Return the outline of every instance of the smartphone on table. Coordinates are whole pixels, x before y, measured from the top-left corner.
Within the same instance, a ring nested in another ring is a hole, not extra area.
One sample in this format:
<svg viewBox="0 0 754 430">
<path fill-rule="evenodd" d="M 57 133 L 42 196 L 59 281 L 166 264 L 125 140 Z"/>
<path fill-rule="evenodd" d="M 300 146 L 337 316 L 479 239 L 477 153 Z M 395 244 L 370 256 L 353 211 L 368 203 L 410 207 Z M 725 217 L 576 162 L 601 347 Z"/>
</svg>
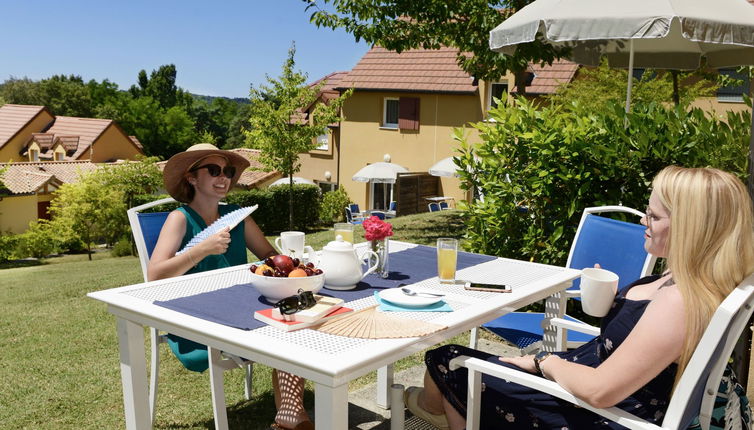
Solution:
<svg viewBox="0 0 754 430">
<path fill-rule="evenodd" d="M 509 293 L 512 291 L 510 287 L 502 284 L 479 283 L 475 282 L 467 282 L 464 289 L 477 291 L 498 292 Z"/>
</svg>

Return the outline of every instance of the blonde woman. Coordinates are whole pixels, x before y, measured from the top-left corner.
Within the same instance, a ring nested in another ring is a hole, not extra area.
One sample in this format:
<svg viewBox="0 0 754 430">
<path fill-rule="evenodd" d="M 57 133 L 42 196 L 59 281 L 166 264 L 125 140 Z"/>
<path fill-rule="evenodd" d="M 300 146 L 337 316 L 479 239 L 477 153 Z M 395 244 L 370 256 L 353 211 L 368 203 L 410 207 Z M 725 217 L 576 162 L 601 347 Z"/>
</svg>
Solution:
<svg viewBox="0 0 754 430">
<path fill-rule="evenodd" d="M 163 172 L 164 185 L 169 194 L 183 205 L 168 215 L 149 262 L 148 277 L 153 280 L 233 266 L 247 263 L 247 249 L 252 252 L 260 259 L 275 255 L 275 251 L 253 219 L 248 217 L 231 230 L 225 229 L 209 237 L 182 254 L 176 255 L 193 237 L 222 216 L 240 207 L 236 205 L 219 205 L 221 201 L 237 182 L 241 174 L 249 165 L 249 161 L 234 152 L 221 150 L 210 144 L 204 143 L 195 145 L 169 159 Z M 273 381 L 275 401 L 278 410 L 273 429 L 309 430 L 314 427 L 303 406 L 304 379 L 279 371 L 273 371 Z M 206 346 L 169 333 L 167 342 L 174 354 L 187 369 L 201 373 L 208 368 L 208 355 Z"/>
<path fill-rule="evenodd" d="M 406 404 L 413 413 L 442 429 L 461 429 L 465 428 L 466 370 L 449 371 L 448 361 L 458 355 L 470 355 L 508 366 L 514 366 L 557 382 L 567 390 L 597 408 L 616 406 L 655 423 L 661 422 L 677 377 L 682 373 L 712 315 L 723 299 L 748 275 L 754 271 L 754 230 L 751 201 L 744 185 L 733 175 L 719 170 L 706 168 L 692 169 L 671 166 L 664 169 L 655 177 L 647 211 L 641 223 L 646 226 L 645 247 L 650 254 L 667 258 L 668 272 L 640 279 L 618 292 L 611 310 L 602 322 L 600 336 L 580 348 L 562 353 L 548 353 L 510 358 L 497 357 L 457 345 L 450 345 L 428 352 L 426 360 L 425 388 L 409 387 L 405 394 Z M 481 419 L 482 428 L 509 429 L 587 429 L 624 428 L 588 411 L 529 388 L 490 377 L 484 377 Z"/>
</svg>

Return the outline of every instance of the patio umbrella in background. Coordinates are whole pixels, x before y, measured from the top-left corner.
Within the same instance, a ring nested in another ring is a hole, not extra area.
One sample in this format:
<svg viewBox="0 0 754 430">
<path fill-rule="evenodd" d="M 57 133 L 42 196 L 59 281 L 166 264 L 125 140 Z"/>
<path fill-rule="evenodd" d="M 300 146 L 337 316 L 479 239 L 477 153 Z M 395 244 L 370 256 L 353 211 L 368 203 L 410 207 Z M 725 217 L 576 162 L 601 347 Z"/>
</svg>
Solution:
<svg viewBox="0 0 754 430">
<path fill-rule="evenodd" d="M 397 164 L 388 162 L 377 162 L 368 165 L 359 170 L 353 175 L 352 180 L 360 182 L 385 183 L 395 183 L 397 178 L 397 173 L 409 172 L 406 168 Z"/>
<path fill-rule="evenodd" d="M 453 157 L 447 157 L 434 164 L 428 171 L 430 175 L 434 176 L 443 177 L 457 177 L 459 176 L 457 172 L 459 168 L 453 160 Z"/>
<path fill-rule="evenodd" d="M 409 172 L 406 168 L 397 164 L 389 162 L 389 156 L 386 154 L 384 162 L 378 162 L 367 165 L 358 171 L 353 175 L 352 180 L 360 182 L 366 182 L 388 184 L 393 184 L 396 182 L 398 173 Z M 386 186 L 383 192 L 383 203 L 385 210 L 387 207 L 387 200 L 388 190 Z"/>
<path fill-rule="evenodd" d="M 702 58 L 706 58 L 706 66 L 715 68 L 754 65 L 754 6 L 743 0 L 537 0 L 513 15 L 490 32 L 490 49 L 509 55 L 515 51 L 516 45 L 539 39 L 552 45 L 572 48 L 571 60 L 581 64 L 598 65 L 601 57 L 606 57 L 611 67 L 625 67 L 629 68 L 626 102 L 626 113 L 630 108 L 633 67 L 662 69 L 693 70 L 700 67 Z M 754 195 L 754 117 L 752 114 L 752 133 L 749 151 L 749 192 Z"/>
<path fill-rule="evenodd" d="M 302 184 L 315 185 L 315 183 L 314 182 L 304 178 L 294 176 L 293 179 L 294 184 Z M 284 177 L 275 181 L 268 186 L 269 187 L 283 185 L 289 185 L 289 179 L 288 177 Z"/>
</svg>

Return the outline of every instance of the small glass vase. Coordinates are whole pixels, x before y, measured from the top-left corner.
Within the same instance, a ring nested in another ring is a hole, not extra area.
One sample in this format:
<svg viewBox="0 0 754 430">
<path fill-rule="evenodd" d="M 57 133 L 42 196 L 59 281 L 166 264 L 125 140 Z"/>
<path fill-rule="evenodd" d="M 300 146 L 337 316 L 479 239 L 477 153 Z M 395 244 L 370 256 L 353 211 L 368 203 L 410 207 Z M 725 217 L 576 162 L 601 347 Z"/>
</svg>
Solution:
<svg viewBox="0 0 754 430">
<path fill-rule="evenodd" d="M 378 263 L 375 273 L 383 278 L 387 278 L 388 274 L 389 252 L 388 253 L 389 238 L 385 238 L 380 240 L 371 240 L 371 250 L 377 254 L 378 258 Z"/>
</svg>

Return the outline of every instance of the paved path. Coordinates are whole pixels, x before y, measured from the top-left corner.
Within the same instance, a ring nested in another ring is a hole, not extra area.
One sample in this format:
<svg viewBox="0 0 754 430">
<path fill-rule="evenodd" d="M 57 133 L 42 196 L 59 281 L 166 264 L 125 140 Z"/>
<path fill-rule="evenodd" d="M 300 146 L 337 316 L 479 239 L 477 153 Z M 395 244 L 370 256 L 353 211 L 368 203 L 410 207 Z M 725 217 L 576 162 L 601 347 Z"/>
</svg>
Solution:
<svg viewBox="0 0 754 430">
<path fill-rule="evenodd" d="M 381 408 L 375 404 L 376 390 L 375 384 L 371 384 L 358 390 L 349 393 L 349 428 L 363 430 L 371 429 L 376 430 L 390 430 L 390 411 Z M 413 385 L 418 386 L 423 386 L 424 365 L 414 367 L 394 374 L 394 383 L 402 384 L 406 387 Z M 480 339 L 478 349 L 501 355 L 510 356 L 518 355 L 518 349 L 505 344 Z M 406 409 L 406 430 L 430 430 L 434 428 L 422 420 L 414 417 Z"/>
</svg>

